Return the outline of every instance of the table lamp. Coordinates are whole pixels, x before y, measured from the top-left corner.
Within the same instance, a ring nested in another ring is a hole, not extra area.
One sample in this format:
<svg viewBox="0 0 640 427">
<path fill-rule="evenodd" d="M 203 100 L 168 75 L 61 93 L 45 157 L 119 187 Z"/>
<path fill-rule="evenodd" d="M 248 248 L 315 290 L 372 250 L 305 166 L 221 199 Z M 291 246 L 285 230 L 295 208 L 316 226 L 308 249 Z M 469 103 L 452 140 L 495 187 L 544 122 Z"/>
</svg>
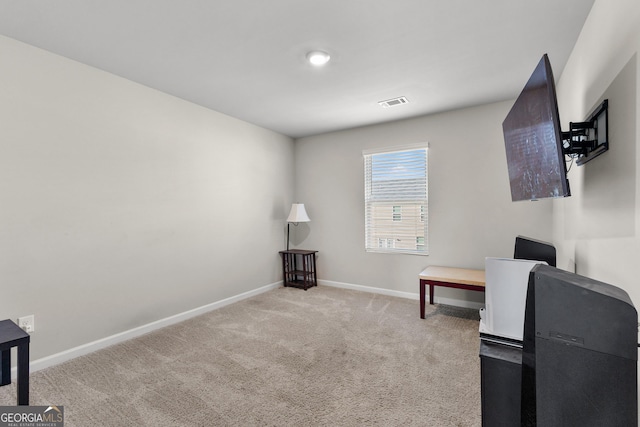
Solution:
<svg viewBox="0 0 640 427">
<path fill-rule="evenodd" d="M 289 227 L 292 222 L 296 226 L 301 222 L 309 222 L 310 220 L 307 214 L 305 209 L 304 204 L 298 203 L 293 203 L 289 215 L 287 219 L 287 250 L 289 250 Z"/>
</svg>

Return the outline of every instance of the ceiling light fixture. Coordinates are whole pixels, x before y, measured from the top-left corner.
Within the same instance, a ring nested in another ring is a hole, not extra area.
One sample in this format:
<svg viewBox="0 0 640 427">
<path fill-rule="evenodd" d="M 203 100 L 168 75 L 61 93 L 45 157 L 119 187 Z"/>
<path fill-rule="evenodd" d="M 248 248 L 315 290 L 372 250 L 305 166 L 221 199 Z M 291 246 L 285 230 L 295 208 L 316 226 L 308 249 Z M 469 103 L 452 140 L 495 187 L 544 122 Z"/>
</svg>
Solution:
<svg viewBox="0 0 640 427">
<path fill-rule="evenodd" d="M 307 54 L 307 58 L 310 63 L 315 66 L 320 66 L 324 65 L 330 60 L 330 56 L 327 52 L 321 51 L 312 51 Z"/>
</svg>

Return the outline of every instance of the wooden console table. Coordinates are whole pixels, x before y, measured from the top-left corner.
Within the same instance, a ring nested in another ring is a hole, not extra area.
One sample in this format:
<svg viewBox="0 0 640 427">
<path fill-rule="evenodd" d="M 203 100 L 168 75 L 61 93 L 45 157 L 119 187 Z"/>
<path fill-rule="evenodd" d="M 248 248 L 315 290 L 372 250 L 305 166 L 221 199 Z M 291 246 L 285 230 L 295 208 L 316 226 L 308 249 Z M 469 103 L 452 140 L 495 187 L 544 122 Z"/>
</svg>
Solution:
<svg viewBox="0 0 640 427">
<path fill-rule="evenodd" d="M 11 384 L 11 347 L 17 347 L 17 405 L 29 405 L 29 350 L 30 336 L 12 321 L 8 319 L 0 321 L 0 349 L 1 355 L 0 386 Z"/>
<path fill-rule="evenodd" d="M 316 264 L 315 260 L 317 251 L 311 250 L 292 249 L 279 252 L 282 258 L 283 278 L 284 286 L 296 287 L 306 290 L 313 286 L 317 286 Z"/>
<path fill-rule="evenodd" d="M 429 285 L 429 303 L 433 305 L 434 291 L 434 286 L 440 286 L 485 292 L 485 274 L 484 270 L 478 270 L 437 266 L 429 266 L 419 274 L 420 282 L 420 318 L 425 319 L 425 306 L 426 286 Z"/>
</svg>

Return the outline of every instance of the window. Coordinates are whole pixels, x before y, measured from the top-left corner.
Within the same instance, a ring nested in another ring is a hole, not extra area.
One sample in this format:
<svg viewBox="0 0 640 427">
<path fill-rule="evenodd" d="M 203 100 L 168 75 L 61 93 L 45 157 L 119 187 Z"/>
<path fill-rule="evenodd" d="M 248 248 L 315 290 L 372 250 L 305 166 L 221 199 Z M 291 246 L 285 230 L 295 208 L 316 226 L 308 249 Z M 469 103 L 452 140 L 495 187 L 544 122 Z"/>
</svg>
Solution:
<svg viewBox="0 0 640 427">
<path fill-rule="evenodd" d="M 378 241 L 378 248 L 394 248 L 395 244 L 394 239 L 390 238 L 379 238 Z"/>
<path fill-rule="evenodd" d="M 365 186 L 365 247 L 368 252 L 406 253 L 428 255 L 428 197 L 427 148 L 425 143 L 417 146 L 396 149 L 364 152 Z"/>
<path fill-rule="evenodd" d="M 401 210 L 401 206 L 393 206 L 393 213 L 392 217 L 393 221 L 401 221 L 402 219 Z"/>
</svg>

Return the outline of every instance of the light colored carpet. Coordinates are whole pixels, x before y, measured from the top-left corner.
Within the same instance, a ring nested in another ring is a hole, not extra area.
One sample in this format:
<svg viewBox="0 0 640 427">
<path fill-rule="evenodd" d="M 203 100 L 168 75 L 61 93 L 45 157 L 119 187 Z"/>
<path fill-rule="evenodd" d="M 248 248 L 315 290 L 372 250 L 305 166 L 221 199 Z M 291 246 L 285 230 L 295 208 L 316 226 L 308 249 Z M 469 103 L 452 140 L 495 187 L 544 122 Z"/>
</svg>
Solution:
<svg viewBox="0 0 640 427">
<path fill-rule="evenodd" d="M 32 374 L 31 379 L 31 405 L 64 405 L 66 426 L 435 426 L 481 426 L 478 320 L 476 311 L 443 306 L 427 306 L 427 319 L 420 320 L 418 301 L 321 286 L 305 291 L 289 288 L 279 288 L 187 321 Z M 15 405 L 15 384 L 0 388 L 0 405 Z"/>
</svg>

